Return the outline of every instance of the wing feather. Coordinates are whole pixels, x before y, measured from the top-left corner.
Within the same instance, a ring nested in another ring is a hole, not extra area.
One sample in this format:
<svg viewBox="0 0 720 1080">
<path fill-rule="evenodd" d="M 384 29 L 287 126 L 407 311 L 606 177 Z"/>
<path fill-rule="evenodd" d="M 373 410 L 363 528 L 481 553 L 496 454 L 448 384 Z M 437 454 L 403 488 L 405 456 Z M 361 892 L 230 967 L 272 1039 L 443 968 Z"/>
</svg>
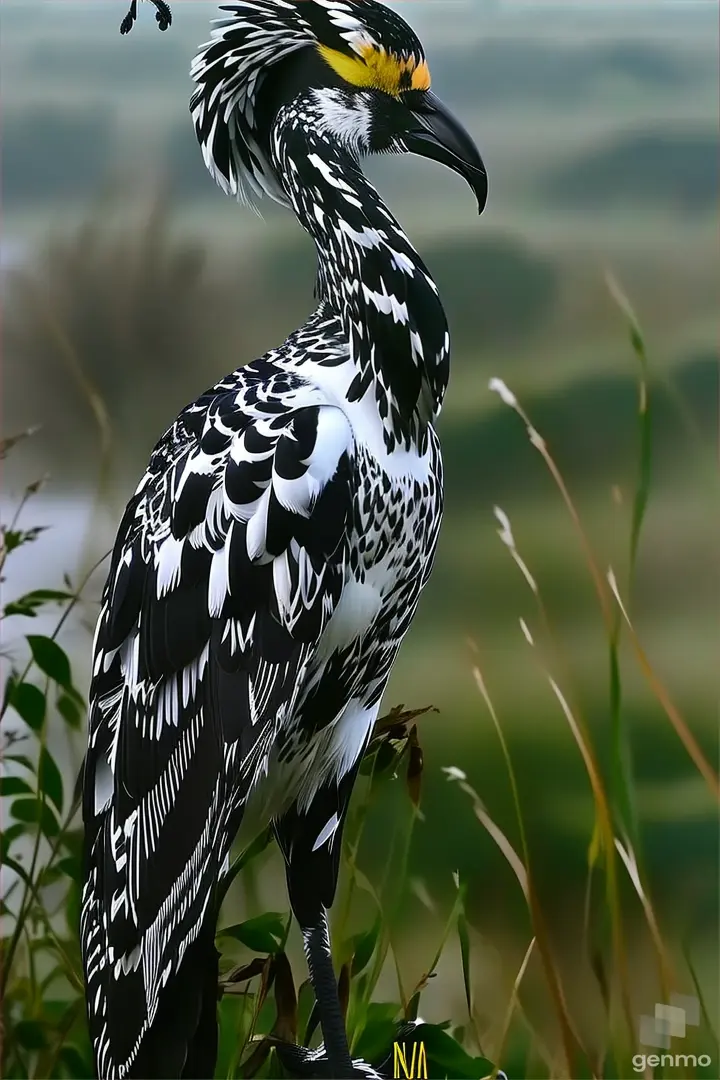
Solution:
<svg viewBox="0 0 720 1080">
<path fill-rule="evenodd" d="M 252 393 L 224 393 L 208 400 L 202 434 L 197 436 L 197 414 L 180 420 L 156 448 L 147 474 L 126 510 L 117 539 L 96 634 L 84 792 L 86 875 L 82 906 L 82 935 L 90 1027 L 100 1076 L 141 1075 L 164 1039 L 167 1062 L 182 1062 L 199 1012 L 200 979 L 176 980 L 180 964 L 210 919 L 214 928 L 213 892 L 251 788 L 267 770 L 268 753 L 279 728 L 288 721 L 318 640 L 340 598 L 346 575 L 352 433 L 342 411 L 292 389 L 283 412 L 259 406 L 257 384 Z M 172 998 L 173 1018 L 162 1006 Z"/>
</svg>

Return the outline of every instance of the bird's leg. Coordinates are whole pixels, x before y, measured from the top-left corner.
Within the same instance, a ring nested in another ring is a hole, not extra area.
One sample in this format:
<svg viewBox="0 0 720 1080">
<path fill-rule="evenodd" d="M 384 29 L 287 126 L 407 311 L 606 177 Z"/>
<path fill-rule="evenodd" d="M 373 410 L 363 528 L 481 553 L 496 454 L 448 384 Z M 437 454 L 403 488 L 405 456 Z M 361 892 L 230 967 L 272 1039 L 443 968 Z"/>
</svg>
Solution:
<svg viewBox="0 0 720 1080">
<path fill-rule="evenodd" d="M 317 791 L 309 808 L 303 810 L 293 805 L 274 825 L 275 833 L 286 860 L 288 891 L 292 909 L 302 931 L 309 972 L 316 999 L 324 1045 L 316 1050 L 285 1044 L 276 1044 L 277 1056 L 290 1075 L 305 1078 L 331 1078 L 335 1080 L 348 1080 L 353 1077 L 371 1077 L 379 1075 L 364 1062 L 351 1060 L 348 1042 L 331 955 L 327 911 L 333 900 L 337 881 L 343 821 L 356 769 L 347 772 L 338 785 L 333 783 Z"/>
<path fill-rule="evenodd" d="M 359 1074 L 352 1062 L 338 993 L 338 988 L 332 962 L 327 914 L 323 906 L 311 926 L 301 926 L 309 972 L 315 994 L 324 1044 L 317 1052 L 288 1044 L 277 1044 L 276 1049 L 281 1062 L 293 1076 L 310 1078 L 325 1077 L 335 1080 L 347 1080 Z"/>
<path fill-rule="evenodd" d="M 338 1079 L 353 1076 L 353 1067 L 350 1055 L 346 1031 L 339 998 L 337 982 L 333 968 L 327 914 L 323 906 L 316 925 L 303 929 L 303 938 L 309 971 L 317 1002 L 324 1042 L 325 1053 L 329 1067 L 330 1075 Z"/>
</svg>

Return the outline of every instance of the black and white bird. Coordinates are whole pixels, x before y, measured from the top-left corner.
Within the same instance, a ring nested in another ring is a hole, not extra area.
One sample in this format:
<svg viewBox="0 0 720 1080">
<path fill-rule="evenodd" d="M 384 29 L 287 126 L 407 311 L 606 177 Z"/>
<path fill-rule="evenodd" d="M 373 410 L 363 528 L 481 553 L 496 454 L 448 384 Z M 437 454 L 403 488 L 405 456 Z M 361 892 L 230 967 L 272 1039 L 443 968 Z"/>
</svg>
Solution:
<svg viewBox="0 0 720 1080">
<path fill-rule="evenodd" d="M 227 375 L 183 410 L 158 443 L 120 524 L 96 629 L 84 787 L 85 863 L 81 929 L 89 1024 L 99 1077 L 211 1077 L 217 1051 L 217 894 L 235 837 L 249 841 L 271 822 L 286 863 L 290 903 L 302 931 L 321 1022 L 323 1051 L 287 1054 L 314 1075 L 338 1078 L 373 1074 L 367 1065 L 351 1061 L 331 959 L 327 916 L 336 888 L 342 829 L 350 795 L 390 673 L 432 568 L 442 513 L 442 456 L 434 427 L 448 383 L 451 338 L 438 291 L 419 255 L 360 168 L 364 155 L 411 152 L 443 163 L 466 179 L 483 210 L 487 192 L 486 172 L 473 141 L 430 91 L 430 74 L 420 41 L 402 18 L 373 0 L 234 0 L 193 62 L 191 113 L 206 166 L 224 192 L 250 201 L 265 195 L 291 210 L 317 246 L 317 308 L 302 327 L 262 358 Z"/>
</svg>

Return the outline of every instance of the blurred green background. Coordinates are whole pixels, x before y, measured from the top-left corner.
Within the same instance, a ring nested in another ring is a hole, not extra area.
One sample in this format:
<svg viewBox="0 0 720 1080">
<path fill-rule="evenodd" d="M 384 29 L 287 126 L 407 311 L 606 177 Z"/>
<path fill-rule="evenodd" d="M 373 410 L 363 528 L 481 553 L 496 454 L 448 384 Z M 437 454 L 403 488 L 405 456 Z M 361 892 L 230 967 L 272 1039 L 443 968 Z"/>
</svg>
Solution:
<svg viewBox="0 0 720 1080">
<path fill-rule="evenodd" d="M 508 383 L 543 434 L 568 483 L 603 568 L 626 569 L 631 499 L 637 471 L 637 372 L 624 324 L 603 277 L 608 269 L 622 283 L 644 327 L 651 360 L 654 448 L 653 484 L 632 607 L 634 624 L 657 671 L 712 763 L 717 761 L 717 492 L 713 463 L 718 417 L 717 316 L 718 75 L 715 3 L 540 4 L 408 0 L 399 6 L 426 44 L 435 90 L 474 133 L 490 173 L 490 203 L 481 220 L 457 178 L 414 158 L 372 161 L 367 168 L 435 274 L 448 310 L 454 341 L 452 380 L 441 422 L 447 478 L 447 512 L 436 569 L 385 701 L 440 709 L 420 722 L 425 756 L 424 821 L 416 828 L 411 856 L 414 891 L 404 914 L 405 959 L 412 976 L 420 977 L 457 868 L 469 884 L 468 912 L 477 949 L 479 1006 L 491 1025 L 502 1009 L 530 936 L 525 905 L 509 866 L 440 767 L 461 765 L 494 818 L 517 840 L 507 774 L 471 668 L 479 662 L 515 759 L 538 882 L 578 1021 L 592 1030 L 600 999 L 579 943 L 593 810 L 587 777 L 567 725 L 518 623 L 535 619 L 533 596 L 495 533 L 494 505 L 509 513 L 520 552 L 542 591 L 563 655 L 562 686 L 591 726 L 602 763 L 610 754 L 607 642 L 581 550 L 557 491 L 517 417 L 487 389 L 493 375 Z M 215 9 L 211 3 L 177 2 L 172 29 L 161 36 L 147 6 L 129 39 L 118 34 L 125 3 L 5 1 L 2 15 L 4 407 L 6 433 L 39 423 L 43 429 L 7 465 L 3 506 L 30 480 L 50 469 L 39 516 L 54 524 L 5 586 L 10 593 L 33 584 L 33 560 L 44 554 L 46 584 L 103 553 L 154 442 L 183 405 L 225 372 L 276 344 L 312 310 L 313 254 L 309 241 L 286 212 L 265 205 L 264 221 L 222 195 L 205 172 L 188 114 L 189 62 Z M 689 948 L 713 1009 L 717 1003 L 718 833 L 713 803 L 628 651 L 623 653 L 624 703 L 632 734 L 644 851 L 663 930 L 674 948 Z M 655 1000 L 655 977 L 641 921 L 631 945 L 638 1014 Z M 374 808 L 363 861 L 371 877 L 387 857 L 391 800 Z M 428 998 L 438 1018 L 462 1008 L 463 992 L 451 954 Z M 258 885 L 260 904 L 285 908 L 278 862 L 272 861 Z M 89 664 L 87 628 L 78 624 L 73 637 L 80 672 Z M 528 1006 L 543 1023 L 543 992 L 529 973 Z M 62 750 L 69 771 L 79 762 L 79 746 Z"/>
</svg>

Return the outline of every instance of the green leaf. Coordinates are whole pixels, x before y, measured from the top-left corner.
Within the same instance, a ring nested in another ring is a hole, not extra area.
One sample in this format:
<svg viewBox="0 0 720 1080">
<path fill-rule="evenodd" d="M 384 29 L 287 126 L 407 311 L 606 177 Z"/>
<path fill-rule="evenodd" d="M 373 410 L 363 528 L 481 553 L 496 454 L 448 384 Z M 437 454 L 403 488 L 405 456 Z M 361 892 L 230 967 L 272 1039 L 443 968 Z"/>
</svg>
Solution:
<svg viewBox="0 0 720 1080">
<path fill-rule="evenodd" d="M 19 616 L 30 617 L 36 617 L 37 613 L 36 609 L 32 606 L 23 603 L 23 597 L 18 600 L 8 603 L 3 610 L 3 617 Z"/>
<path fill-rule="evenodd" d="M 17 713 L 34 732 L 41 731 L 45 719 L 46 705 L 45 696 L 39 688 L 33 684 L 24 681 L 19 683 L 14 683 L 8 687 L 8 702 Z"/>
<path fill-rule="evenodd" d="M 389 741 L 385 741 L 379 747 L 375 759 L 372 777 L 374 783 L 394 773 L 402 756 L 403 748 L 399 749 Z"/>
<path fill-rule="evenodd" d="M 379 917 L 371 929 L 356 935 L 350 941 L 352 959 L 351 974 L 353 978 L 360 974 L 367 966 L 373 954 L 383 925 Z"/>
<path fill-rule="evenodd" d="M 284 941 L 287 916 L 276 912 L 270 912 L 238 924 L 223 929 L 218 932 L 218 937 L 230 937 L 240 942 L 253 951 L 272 954 L 278 952 Z"/>
<path fill-rule="evenodd" d="M 429 1077 L 451 1077 L 455 1080 L 476 1080 L 491 1073 L 494 1067 L 492 1063 L 483 1057 L 473 1057 L 439 1025 L 427 1024 L 419 1024 L 413 1033 L 413 1040 L 417 1040 L 424 1045 L 427 1057 Z"/>
<path fill-rule="evenodd" d="M 422 989 L 415 992 L 409 1002 L 405 1011 L 405 1016 L 408 1021 L 413 1021 L 417 1019 L 418 1015 L 420 1002 L 422 993 Z"/>
<path fill-rule="evenodd" d="M 27 831 L 23 824 L 17 824 L 4 827 L 0 833 L 0 862 L 5 862 L 14 840 Z"/>
<path fill-rule="evenodd" d="M 458 918 L 458 934 L 460 943 L 464 985 L 467 1005 L 470 1017 L 473 1011 L 470 960 L 470 944 L 467 920 L 463 911 Z"/>
<path fill-rule="evenodd" d="M 468 1014 L 472 1019 L 473 1013 L 472 990 L 470 959 L 470 942 L 468 925 L 464 905 L 464 895 L 465 889 L 460 884 L 460 879 L 458 874 L 457 881 L 459 909 L 458 913 L 457 928 L 460 945 L 463 977 Z"/>
<path fill-rule="evenodd" d="M 15 799 L 11 805 L 10 810 L 11 815 L 19 821 L 29 824 L 37 824 L 46 837 L 51 838 L 57 836 L 60 827 L 54 812 L 50 806 L 39 799 L 26 797 Z"/>
<path fill-rule="evenodd" d="M 48 527 L 34 527 L 27 530 L 18 530 L 2 529 L 2 542 L 8 554 L 19 547 L 29 542 L 33 542 Z"/>
<path fill-rule="evenodd" d="M 20 1045 L 24 1048 L 30 1050 L 41 1050 L 47 1047 L 48 1043 L 47 1036 L 43 1026 L 38 1021 L 32 1020 L 22 1020 L 14 1025 L 14 1035 Z"/>
<path fill-rule="evenodd" d="M 241 870 L 268 847 L 272 840 L 273 833 L 271 828 L 267 828 L 255 838 L 249 846 L 234 860 L 219 886 L 217 900 L 218 906 L 222 901 L 231 885 Z"/>
<path fill-rule="evenodd" d="M 308 1046 L 308 1027 L 315 1004 L 315 996 L 311 981 L 307 978 L 300 986 L 298 990 L 298 1032 L 302 1045 Z"/>
<path fill-rule="evenodd" d="M 74 598 L 72 593 L 56 590 L 38 589 L 28 593 L 7 604 L 4 609 L 4 616 L 21 615 L 27 617 L 35 617 L 38 610 L 48 603 L 63 603 Z"/>
<path fill-rule="evenodd" d="M 363 776 L 370 776 L 374 770 L 377 751 L 376 747 L 371 750 L 366 751 L 361 761 L 359 772 Z"/>
<path fill-rule="evenodd" d="M 40 755 L 38 771 L 38 781 L 39 787 L 54 804 L 60 813 L 62 812 L 63 804 L 63 784 L 60 772 L 55 761 L 47 748 L 43 747 Z"/>
<path fill-rule="evenodd" d="M 37 665 L 48 677 L 67 690 L 72 684 L 70 663 L 67 656 L 60 646 L 52 639 L 43 635 L 26 635 L 32 653 L 33 659 Z"/>
<path fill-rule="evenodd" d="M 27 756 L 23 755 L 7 753 L 8 754 L 3 754 L 3 762 L 11 761 L 22 766 L 30 771 L 34 774 L 35 772 L 35 765 Z"/>
<path fill-rule="evenodd" d="M 81 726 L 83 709 L 76 701 L 73 697 L 66 693 L 64 693 L 59 696 L 57 703 L 57 710 L 71 729 L 75 730 L 79 730 Z"/>
<path fill-rule="evenodd" d="M 367 1007 L 364 1024 L 361 1032 L 354 1042 L 352 1050 L 353 1057 L 358 1057 L 368 1061 L 375 1061 L 392 1051 L 392 1044 L 397 1028 L 396 1018 L 399 1010 L 398 1006 L 393 1003 L 383 1002 L 371 1002 Z"/>
<path fill-rule="evenodd" d="M 65 693 L 72 698 L 79 707 L 84 710 L 86 702 L 84 697 L 71 683 L 65 688 Z"/>
<path fill-rule="evenodd" d="M 51 863 L 43 868 L 40 874 L 40 883 L 43 888 L 51 885 L 62 879 L 64 875 L 59 867 L 55 863 Z"/>
<path fill-rule="evenodd" d="M 66 601 L 75 599 L 75 594 L 66 590 L 48 589 L 36 589 L 27 594 L 23 599 L 30 599 L 32 603 L 62 603 Z"/>
<path fill-rule="evenodd" d="M 82 827 L 73 829 L 66 829 L 63 834 L 62 839 L 63 846 L 70 856 L 81 862 L 83 857 L 83 843 L 84 835 Z"/>
<path fill-rule="evenodd" d="M 84 1057 L 80 1051 L 76 1046 L 71 1045 L 64 1046 L 60 1052 L 59 1061 L 66 1071 L 67 1075 L 71 1077 L 83 1077 L 92 1075 L 93 1068 L 91 1060 L 88 1056 Z"/>
<path fill-rule="evenodd" d="M 65 904 L 65 913 L 66 923 L 69 931 L 73 936 L 77 935 L 77 930 L 80 925 L 81 893 L 81 888 L 79 883 L 72 881 L 70 884 Z"/>
<path fill-rule="evenodd" d="M 0 777 L 0 796 L 9 796 L 29 793 L 32 794 L 32 789 L 26 781 L 18 777 L 10 776 Z"/>
<path fill-rule="evenodd" d="M 79 860 L 73 857 L 68 856 L 59 860 L 56 865 L 57 869 L 77 883 L 81 883 L 82 876 L 81 869 L 81 865 Z"/>
<path fill-rule="evenodd" d="M 252 1011 L 247 999 L 243 996 L 225 994 L 218 1003 L 218 1044 L 215 1077 L 235 1077 L 241 1075 L 236 1069 L 245 1044 L 245 1040 L 249 1033 L 249 1024 L 252 1017 Z"/>
</svg>

